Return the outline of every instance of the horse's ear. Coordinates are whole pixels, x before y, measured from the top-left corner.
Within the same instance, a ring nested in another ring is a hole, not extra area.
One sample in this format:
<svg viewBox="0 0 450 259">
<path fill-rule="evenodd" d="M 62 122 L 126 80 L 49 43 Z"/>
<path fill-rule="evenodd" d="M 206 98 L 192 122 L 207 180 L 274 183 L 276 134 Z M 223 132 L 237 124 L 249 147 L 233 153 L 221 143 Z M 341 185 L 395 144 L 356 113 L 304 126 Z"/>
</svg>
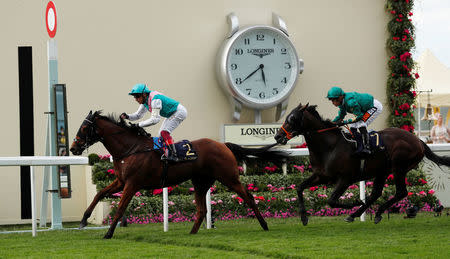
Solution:
<svg viewBox="0 0 450 259">
<path fill-rule="evenodd" d="M 300 102 L 298 106 L 297 107 L 297 108 L 301 108 L 302 106 L 302 104 Z"/>
<path fill-rule="evenodd" d="M 299 110 L 303 111 L 304 110 L 308 107 L 309 103 L 308 103 Z"/>
</svg>

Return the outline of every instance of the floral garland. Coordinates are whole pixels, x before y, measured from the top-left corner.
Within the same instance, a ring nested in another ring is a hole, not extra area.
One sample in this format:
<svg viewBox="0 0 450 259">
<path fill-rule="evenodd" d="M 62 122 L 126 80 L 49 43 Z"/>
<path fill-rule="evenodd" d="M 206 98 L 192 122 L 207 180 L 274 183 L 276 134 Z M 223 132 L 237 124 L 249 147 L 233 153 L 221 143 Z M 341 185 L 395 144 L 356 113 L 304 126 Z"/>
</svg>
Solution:
<svg viewBox="0 0 450 259">
<path fill-rule="evenodd" d="M 411 17 L 412 16 L 413 0 L 387 0 L 386 9 L 390 13 L 392 18 L 388 24 L 388 29 L 390 36 L 387 42 L 387 47 L 391 54 L 388 66 L 390 70 L 390 74 L 387 81 L 387 94 L 390 108 L 389 125 L 393 127 L 398 127 L 410 132 L 414 131 L 414 124 L 415 120 L 413 110 L 416 106 L 414 105 L 416 97 L 416 92 L 414 91 L 416 78 L 419 78 L 419 74 L 414 72 L 414 62 L 411 56 L 411 50 L 415 47 L 414 36 L 414 28 Z"/>
</svg>

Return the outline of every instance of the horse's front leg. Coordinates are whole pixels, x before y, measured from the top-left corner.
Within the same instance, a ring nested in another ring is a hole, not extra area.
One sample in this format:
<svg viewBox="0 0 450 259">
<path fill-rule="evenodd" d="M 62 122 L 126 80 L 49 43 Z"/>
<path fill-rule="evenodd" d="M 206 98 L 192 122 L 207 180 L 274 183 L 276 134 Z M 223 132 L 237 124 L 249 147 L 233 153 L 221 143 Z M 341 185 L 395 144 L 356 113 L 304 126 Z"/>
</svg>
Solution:
<svg viewBox="0 0 450 259">
<path fill-rule="evenodd" d="M 120 191 L 123 189 L 123 184 L 116 178 L 111 184 L 103 189 L 97 193 L 90 205 L 86 210 L 83 215 L 79 228 L 83 228 L 88 225 L 87 224 L 87 219 L 91 216 L 92 212 L 99 201 L 108 195 L 110 195 Z"/>
<path fill-rule="evenodd" d="M 114 218 L 108 231 L 105 235 L 104 238 L 106 239 L 110 239 L 113 235 L 118 222 L 122 217 L 126 208 L 136 192 L 140 189 L 139 188 L 133 184 L 127 183 L 122 194 L 118 208 L 114 216 Z"/>
<path fill-rule="evenodd" d="M 312 175 L 304 181 L 296 188 L 297 190 L 299 206 L 299 213 L 303 224 L 305 227 L 308 223 L 308 218 L 306 214 L 306 209 L 304 203 L 303 193 L 304 189 L 305 189 L 311 186 L 316 185 L 320 183 L 320 178 L 317 174 L 313 173 L 313 175 Z"/>
</svg>

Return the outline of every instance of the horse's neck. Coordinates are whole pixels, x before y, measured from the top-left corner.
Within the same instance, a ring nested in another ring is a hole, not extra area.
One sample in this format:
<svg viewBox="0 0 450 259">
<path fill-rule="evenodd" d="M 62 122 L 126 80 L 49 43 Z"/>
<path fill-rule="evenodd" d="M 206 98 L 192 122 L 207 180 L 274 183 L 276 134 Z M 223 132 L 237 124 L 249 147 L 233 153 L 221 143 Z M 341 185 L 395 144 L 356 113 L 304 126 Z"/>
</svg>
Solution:
<svg viewBox="0 0 450 259">
<path fill-rule="evenodd" d="M 319 154 L 328 154 L 332 152 L 336 146 L 342 136 L 338 132 L 338 130 L 332 130 L 320 132 L 317 131 L 321 129 L 325 129 L 326 126 L 321 123 L 313 126 L 315 127 L 308 132 L 310 133 L 305 134 L 305 140 L 310 151 L 311 152 Z"/>
<path fill-rule="evenodd" d="M 127 155 L 127 154 L 135 152 L 140 149 L 143 144 L 144 144 L 142 140 L 139 136 L 131 134 L 128 130 L 121 127 L 113 124 L 113 126 L 103 130 L 102 142 L 107 151 L 111 154 L 113 158 L 119 158 Z"/>
</svg>

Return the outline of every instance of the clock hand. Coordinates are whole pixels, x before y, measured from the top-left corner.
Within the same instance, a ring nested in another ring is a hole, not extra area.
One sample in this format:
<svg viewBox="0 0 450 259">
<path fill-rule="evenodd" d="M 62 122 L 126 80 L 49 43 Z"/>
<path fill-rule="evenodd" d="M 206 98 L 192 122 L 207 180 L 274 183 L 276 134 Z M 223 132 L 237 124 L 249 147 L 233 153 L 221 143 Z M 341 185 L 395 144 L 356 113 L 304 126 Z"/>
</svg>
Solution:
<svg viewBox="0 0 450 259">
<path fill-rule="evenodd" d="M 267 86 L 266 83 L 265 74 L 263 70 L 263 66 L 264 68 L 263 64 L 261 68 L 262 75 L 262 79 L 264 83 L 265 86 Z"/>
<path fill-rule="evenodd" d="M 243 82 L 249 78 L 258 71 L 258 70 L 263 68 L 264 67 L 262 63 L 258 68 L 247 76 L 242 82 Z"/>
</svg>

